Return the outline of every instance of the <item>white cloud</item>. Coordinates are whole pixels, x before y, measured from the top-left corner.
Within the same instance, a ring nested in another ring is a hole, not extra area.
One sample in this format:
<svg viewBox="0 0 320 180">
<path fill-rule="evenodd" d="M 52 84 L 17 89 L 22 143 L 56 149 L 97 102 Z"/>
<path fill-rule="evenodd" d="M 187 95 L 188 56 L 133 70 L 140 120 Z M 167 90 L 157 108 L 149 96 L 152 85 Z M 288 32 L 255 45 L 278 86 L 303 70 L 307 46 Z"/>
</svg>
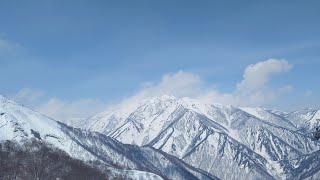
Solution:
<svg viewBox="0 0 320 180">
<path fill-rule="evenodd" d="M 288 72 L 292 67 L 292 65 L 288 61 L 281 59 L 280 60 L 276 59 L 267 59 L 269 60 L 258 62 L 259 63 L 249 65 L 245 70 L 243 75 L 243 79 L 237 84 L 235 91 L 233 94 L 239 101 L 235 105 L 250 106 L 261 106 L 269 104 L 276 100 L 279 96 L 292 91 L 293 87 L 290 85 L 286 85 L 277 89 L 271 89 L 268 85 L 273 76 L 284 73 Z"/>
<path fill-rule="evenodd" d="M 281 95 L 291 92 L 293 88 L 290 84 L 276 89 L 269 89 L 268 84 L 274 75 L 287 72 L 293 67 L 286 60 L 268 59 L 268 60 L 249 65 L 244 71 L 243 78 L 236 86 L 234 92 L 230 93 L 223 93 L 209 85 L 209 86 L 196 74 L 180 71 L 174 74 L 167 74 L 163 76 L 160 82 L 156 83 L 149 83 L 141 88 L 136 94 L 128 98 L 126 98 L 119 104 L 128 107 L 133 106 L 142 99 L 152 96 L 161 96 L 165 94 L 169 94 L 178 97 L 185 97 L 185 96 L 198 99 L 206 103 L 215 103 L 230 104 L 238 106 L 262 106 L 270 103 L 276 99 Z"/>
<path fill-rule="evenodd" d="M 14 95 L 10 96 L 14 101 L 21 103 L 30 104 L 34 104 L 39 101 L 41 97 L 43 97 L 44 94 L 45 93 L 39 90 L 31 89 L 28 88 L 24 88 L 19 91 L 19 92 Z"/>
<path fill-rule="evenodd" d="M 117 108 L 123 106 L 129 109 L 134 107 L 142 100 L 153 96 L 172 95 L 179 97 L 183 97 L 187 96 L 190 97 L 194 97 L 198 94 L 202 92 L 204 88 L 204 83 L 198 75 L 181 71 L 173 74 L 168 74 L 164 75 L 159 83 L 151 83 L 153 82 L 144 83 L 138 92 L 133 95 L 129 97 L 124 98 L 119 104 L 113 104 L 109 105 L 109 108 Z"/>
<path fill-rule="evenodd" d="M 167 74 L 163 76 L 160 82 L 161 83 L 153 84 L 151 83 L 143 87 L 138 94 L 141 96 L 149 97 L 152 96 L 157 96 L 163 94 L 173 94 L 177 96 L 192 96 L 198 94 L 201 90 L 202 92 L 203 85 L 204 87 L 203 82 L 199 76 L 195 74 L 189 73 L 182 71 L 180 71 L 174 74 Z"/>
<path fill-rule="evenodd" d="M 79 99 L 81 100 L 72 101 L 62 100 L 58 98 L 51 98 L 43 103 L 36 107 L 36 110 L 46 115 L 55 119 L 69 123 L 72 123 L 77 121 L 83 118 L 87 118 L 87 117 L 102 111 L 106 109 L 107 105 L 98 100 L 92 99 Z"/>
<path fill-rule="evenodd" d="M 13 100 L 28 107 L 48 116 L 53 118 L 64 122 L 71 123 L 83 118 L 86 118 L 104 110 L 107 108 L 107 104 L 95 99 L 88 98 L 84 99 L 74 100 L 73 101 L 69 100 L 64 100 L 54 97 L 49 99 L 44 97 L 45 93 L 42 91 L 28 88 L 24 88 L 17 93 L 8 97 Z"/>
<path fill-rule="evenodd" d="M 212 103 L 216 103 L 229 104 L 238 105 L 238 101 L 239 102 L 241 101 L 237 97 L 230 93 L 221 93 L 214 89 L 207 89 L 197 96 L 193 98 L 195 98 L 204 103 L 208 103 L 208 104 Z"/>
<path fill-rule="evenodd" d="M 230 104 L 238 106 L 261 106 L 272 103 L 281 95 L 292 92 L 293 88 L 291 85 L 285 85 L 278 88 L 272 89 L 268 87 L 268 83 L 274 75 L 287 72 L 292 67 L 287 61 L 283 60 L 270 59 L 250 65 L 244 71 L 243 79 L 238 83 L 236 85 L 232 93 L 222 93 L 212 86 L 203 81 L 197 74 L 181 71 L 174 73 L 164 75 L 158 84 L 153 82 L 144 83 L 138 91 L 132 96 L 124 98 L 120 103 L 114 104 L 108 104 L 95 99 L 83 99 L 71 101 L 57 98 L 50 98 L 46 100 L 38 100 L 42 97 L 43 92 L 30 89 L 23 89 L 15 95 L 13 99 L 17 100 L 22 103 L 30 106 L 36 110 L 55 119 L 67 122 L 71 122 L 79 119 L 88 117 L 106 109 L 117 108 L 120 106 L 124 106 L 129 110 L 137 105 L 142 100 L 154 96 L 161 96 L 166 94 L 173 95 L 177 97 L 187 97 L 194 98 L 206 103 L 215 103 Z M 40 101 L 40 103 L 35 104 L 36 101 Z"/>
<path fill-rule="evenodd" d="M 239 91 L 239 93 L 251 93 L 252 91 L 256 91 L 261 89 L 262 88 L 270 81 L 271 77 L 277 74 L 284 73 L 290 70 L 293 67 L 286 60 L 268 59 L 269 60 L 258 62 L 259 63 L 249 65 L 245 70 L 244 74 L 243 75 L 243 79 L 241 82 L 237 84 L 237 91 Z"/>
</svg>

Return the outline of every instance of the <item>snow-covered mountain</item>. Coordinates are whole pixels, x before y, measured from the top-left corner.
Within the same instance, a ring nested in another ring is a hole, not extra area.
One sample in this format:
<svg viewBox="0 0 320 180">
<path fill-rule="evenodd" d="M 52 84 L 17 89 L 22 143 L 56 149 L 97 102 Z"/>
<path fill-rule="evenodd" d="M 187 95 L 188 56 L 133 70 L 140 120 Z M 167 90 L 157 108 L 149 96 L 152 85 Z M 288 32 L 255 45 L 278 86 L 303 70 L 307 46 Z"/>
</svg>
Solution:
<svg viewBox="0 0 320 180">
<path fill-rule="evenodd" d="M 256 108 L 241 108 L 217 104 L 204 104 L 189 98 L 176 98 L 168 95 L 160 97 L 154 97 L 141 101 L 130 113 L 126 107 L 115 110 L 103 112 L 79 123 L 76 126 L 86 130 L 102 133 L 123 143 L 153 148 L 165 152 L 182 160 L 186 163 L 223 179 L 291 179 L 296 172 L 304 172 L 303 162 L 309 162 L 310 157 L 318 153 L 320 144 L 312 139 L 309 130 L 316 126 L 320 111 L 314 110 L 297 111 L 292 113 Z M 316 172 L 309 177 L 318 177 Z M 315 166 L 319 166 L 320 162 L 313 162 Z M 300 130 L 303 126 L 308 130 Z"/>
<path fill-rule="evenodd" d="M 291 120 L 292 122 L 296 124 L 297 127 L 303 130 L 313 130 L 316 126 L 320 126 L 320 110 L 310 109 L 301 109 L 303 110 L 299 110 L 286 114 L 285 116 L 286 118 Z"/>
<path fill-rule="evenodd" d="M 194 168 L 176 157 L 170 155 L 151 147 L 140 147 L 132 145 L 125 145 L 110 137 L 97 133 L 85 131 L 75 128 L 70 127 L 60 122 L 58 122 L 39 113 L 31 110 L 12 101 L 0 96 L 0 140 L 15 140 L 20 141 L 27 138 L 36 138 L 40 140 L 44 140 L 65 151 L 72 157 L 86 161 L 93 160 L 98 160 L 105 164 L 107 169 L 111 169 L 116 174 L 121 174 L 133 179 L 217 179 L 215 176 L 202 170 Z"/>
<path fill-rule="evenodd" d="M 237 107 L 218 104 L 204 104 L 189 98 L 176 98 L 172 96 L 154 97 L 142 101 L 130 111 L 126 108 L 103 112 L 79 123 L 75 127 L 71 127 L 0 96 L 0 140 L 22 140 L 26 138 L 34 138 L 47 141 L 65 151 L 73 157 L 84 161 L 97 160 L 106 164 L 106 168 L 117 174 L 121 174 L 136 179 L 245 179 L 320 179 L 320 144 L 313 140 L 310 133 L 317 124 L 320 111 L 308 109 L 288 113 L 260 108 L 253 108 Z"/>
</svg>

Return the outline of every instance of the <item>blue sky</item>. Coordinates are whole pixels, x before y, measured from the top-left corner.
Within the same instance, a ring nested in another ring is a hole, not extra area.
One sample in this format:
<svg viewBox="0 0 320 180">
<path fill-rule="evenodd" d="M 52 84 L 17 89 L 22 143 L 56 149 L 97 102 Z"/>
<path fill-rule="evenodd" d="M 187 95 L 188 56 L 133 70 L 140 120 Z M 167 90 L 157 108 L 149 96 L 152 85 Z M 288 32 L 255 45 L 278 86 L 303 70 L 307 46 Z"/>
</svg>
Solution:
<svg viewBox="0 0 320 180">
<path fill-rule="evenodd" d="M 237 85 L 242 81 L 245 70 L 250 64 L 254 65 L 269 59 L 285 60 L 291 67 L 281 72 L 271 73 L 262 89 L 274 92 L 286 86 L 288 91 L 265 103 L 251 104 L 258 106 L 268 106 L 288 110 L 307 107 L 319 107 L 320 75 L 320 44 L 319 1 L 220 1 L 216 0 L 190 1 L 157 1 L 153 0 L 139 1 L 98 1 L 61 1 L 57 0 L 17 1 L 0 1 L 0 93 L 36 109 L 54 99 L 65 105 L 77 103 L 84 109 L 87 104 L 78 101 L 90 101 L 95 110 L 89 111 L 89 114 L 102 109 L 109 103 L 119 101 L 126 97 L 134 96 L 143 90 L 145 84 L 160 85 L 166 75 L 173 77 L 181 72 L 188 77 L 194 75 L 200 82 L 201 89 L 213 89 L 221 94 L 234 94 L 237 90 Z M 73 111 L 78 111 L 76 106 Z"/>
</svg>

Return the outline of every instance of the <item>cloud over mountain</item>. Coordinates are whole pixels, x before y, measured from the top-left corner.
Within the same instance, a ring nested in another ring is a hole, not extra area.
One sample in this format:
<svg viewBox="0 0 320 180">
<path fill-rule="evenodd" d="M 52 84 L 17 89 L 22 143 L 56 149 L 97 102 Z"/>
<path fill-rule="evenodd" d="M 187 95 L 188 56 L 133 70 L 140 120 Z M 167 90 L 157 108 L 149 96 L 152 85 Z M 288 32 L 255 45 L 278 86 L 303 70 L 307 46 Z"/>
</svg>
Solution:
<svg viewBox="0 0 320 180">
<path fill-rule="evenodd" d="M 159 83 L 149 83 L 141 87 L 141 89 L 134 95 L 124 99 L 122 103 L 126 105 L 133 104 L 141 99 L 147 98 L 151 96 L 160 96 L 164 94 L 170 94 L 179 97 L 186 97 L 184 96 L 195 98 L 205 102 L 216 103 L 231 104 L 241 106 L 262 106 L 272 102 L 280 95 L 291 92 L 293 88 L 291 85 L 284 84 L 284 85 L 275 89 L 271 89 L 268 84 L 275 75 L 288 72 L 293 67 L 288 61 L 280 59 L 269 59 L 248 66 L 244 71 L 242 80 L 237 84 L 232 93 L 225 93 L 220 91 L 212 85 L 204 81 L 199 75 L 189 72 L 181 71 L 164 75 Z"/>
<path fill-rule="evenodd" d="M 278 96 L 289 93 L 294 89 L 291 85 L 285 84 L 279 87 L 271 88 L 268 85 L 272 78 L 276 75 L 284 74 L 290 70 L 292 66 L 288 61 L 280 59 L 269 59 L 267 60 L 258 62 L 250 65 L 244 70 L 243 77 L 235 86 L 233 92 L 229 93 L 221 91 L 211 83 L 204 81 L 199 75 L 181 70 L 175 73 L 169 73 L 164 75 L 159 82 L 151 82 L 143 83 L 138 91 L 131 96 L 123 98 L 121 102 L 116 103 L 104 102 L 96 99 L 86 98 L 75 100 L 65 100 L 55 97 L 45 99 L 41 98 L 45 92 L 24 88 L 16 94 L 12 96 L 14 100 L 32 107 L 40 112 L 48 115 L 56 119 L 70 121 L 81 118 L 86 118 L 106 108 L 117 108 L 122 105 L 129 109 L 134 106 L 142 100 L 154 96 L 161 96 L 165 94 L 169 94 L 178 97 L 189 97 L 197 99 L 205 103 L 215 103 L 230 104 L 238 106 L 263 106 L 275 102 Z"/>
</svg>

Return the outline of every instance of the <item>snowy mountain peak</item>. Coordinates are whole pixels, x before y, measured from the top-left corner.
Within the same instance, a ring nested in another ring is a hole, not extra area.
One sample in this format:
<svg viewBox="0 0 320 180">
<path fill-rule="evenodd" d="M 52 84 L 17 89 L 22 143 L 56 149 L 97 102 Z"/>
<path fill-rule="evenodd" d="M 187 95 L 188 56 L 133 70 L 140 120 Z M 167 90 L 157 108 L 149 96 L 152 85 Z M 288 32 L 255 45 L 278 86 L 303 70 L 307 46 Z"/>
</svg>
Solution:
<svg viewBox="0 0 320 180">
<path fill-rule="evenodd" d="M 285 173 L 286 166 L 282 163 L 294 158 L 317 151 L 320 145 L 318 142 L 314 142 L 309 134 L 302 134 L 292 117 L 300 119 L 304 117 L 303 123 L 314 123 L 312 117 L 318 117 L 317 111 L 307 112 L 308 118 L 304 115 L 294 114 L 296 116 L 289 116 L 289 113 L 261 108 L 240 108 L 230 105 L 201 103 L 201 101 L 187 97 L 181 98 L 177 98 L 170 96 L 163 96 L 149 98 L 137 106 L 128 114 L 119 114 L 121 109 L 109 113 L 105 116 L 101 114 L 85 121 L 80 128 L 103 133 L 116 139 L 125 144 L 132 144 L 140 146 L 150 146 L 182 159 L 187 163 L 192 164 L 201 169 L 214 174 L 223 179 L 229 178 L 234 179 L 240 177 L 252 177 L 248 179 L 254 179 L 263 174 L 261 177 L 267 176 L 282 179 L 287 176 Z M 232 169 L 228 175 L 220 172 L 226 165 Z M 230 164 L 222 165 L 217 162 L 212 164 L 217 159 L 223 159 Z M 237 176 L 233 176 L 233 172 L 236 172 Z M 247 174 L 248 171 L 253 173 Z"/>
<path fill-rule="evenodd" d="M 138 106 L 143 106 L 144 104 L 151 103 L 156 103 L 163 102 L 161 103 L 168 102 L 172 102 L 178 99 L 175 96 L 171 95 L 163 95 L 161 96 L 154 96 L 144 99 L 143 99 L 139 101 L 141 102 L 137 103 L 136 108 L 140 107 Z"/>
<path fill-rule="evenodd" d="M 106 164 L 106 168 L 110 168 L 111 172 L 122 174 L 124 179 L 162 179 L 161 177 L 168 179 L 218 179 L 213 175 L 205 172 L 188 165 L 181 160 L 177 158 L 156 150 L 150 147 L 141 148 L 136 146 L 125 145 L 107 136 L 97 133 L 93 133 L 70 127 L 47 117 L 37 112 L 31 110 L 5 98 L 1 98 L 0 111 L 0 141 L 5 140 L 16 140 L 18 141 L 31 138 L 35 138 L 39 140 L 44 140 L 65 151 L 72 157 L 86 161 L 90 161 L 97 160 Z M 124 170 L 121 169 L 132 169 L 132 171 Z M 159 176 L 152 173 L 154 173 L 161 175 Z"/>
<path fill-rule="evenodd" d="M 31 110 L 6 98 L 0 98 L 0 110 L 1 114 L 0 119 L 0 140 L 5 139 L 13 139 L 20 140 L 24 138 L 34 137 L 35 132 L 39 134 L 38 138 L 47 139 L 53 139 L 55 142 L 61 134 L 58 128 L 58 124 L 54 120 L 43 115 L 37 112 Z"/>
<path fill-rule="evenodd" d="M 2 95 L 0 95 L 0 102 L 1 104 L 8 103 L 16 103 L 12 101 Z"/>
<path fill-rule="evenodd" d="M 168 100 L 177 99 L 175 96 L 166 94 L 164 95 L 162 95 L 161 98 L 163 100 Z"/>
<path fill-rule="evenodd" d="M 301 131 L 300 126 L 304 125 L 310 129 L 315 126 L 320 115 L 320 110 L 304 110 L 286 113 L 259 108 L 240 108 L 218 104 L 207 104 L 192 98 L 179 98 L 166 96 L 148 98 L 129 111 L 124 107 L 98 114 L 84 121 L 79 125 L 83 130 L 70 127 L 20 105 L 0 95 L 0 140 L 29 138 L 33 137 L 38 139 L 45 140 L 62 149 L 74 157 L 85 160 L 100 160 L 107 163 L 116 164 L 121 167 L 132 169 L 141 169 L 175 179 L 197 179 L 215 179 L 215 175 L 222 179 L 291 179 L 296 175 L 298 179 L 309 170 L 314 174 L 306 174 L 314 178 L 319 177 L 319 161 L 312 161 L 313 157 L 320 158 L 320 143 L 313 140 L 308 131 Z M 312 166 L 305 166 L 304 163 L 312 163 Z M 171 169 L 167 169 L 170 165 Z"/>
</svg>

